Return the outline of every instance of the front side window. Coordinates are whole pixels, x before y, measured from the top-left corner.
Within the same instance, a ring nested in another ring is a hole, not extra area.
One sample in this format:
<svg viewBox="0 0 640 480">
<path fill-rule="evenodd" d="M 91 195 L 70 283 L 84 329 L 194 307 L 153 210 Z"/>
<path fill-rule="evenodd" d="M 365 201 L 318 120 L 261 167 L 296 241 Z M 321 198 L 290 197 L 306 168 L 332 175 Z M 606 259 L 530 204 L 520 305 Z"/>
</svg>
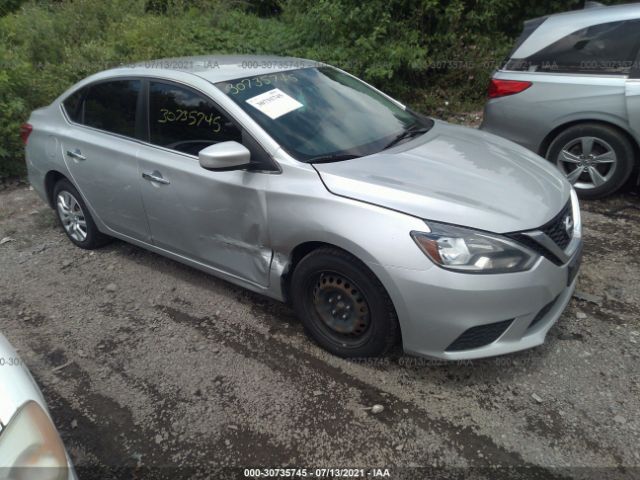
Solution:
<svg viewBox="0 0 640 480">
<path fill-rule="evenodd" d="M 406 133 L 420 133 L 431 126 L 432 121 L 418 116 L 398 105 L 357 79 L 330 67 L 299 69 L 217 83 L 216 86 L 229 96 L 293 157 L 301 161 L 329 161 L 363 156 L 382 151 Z"/>
<path fill-rule="evenodd" d="M 135 138 L 136 111 L 138 98 L 141 88 L 141 80 L 115 80 L 95 84 L 90 86 L 84 101 L 84 117 L 82 124 L 110 132 Z"/>
<path fill-rule="evenodd" d="M 204 148 L 213 144 L 226 141 L 233 141 L 242 142 L 242 135 L 239 129 L 221 113 L 219 109 L 208 99 L 190 89 L 168 83 L 151 81 L 149 92 L 149 131 L 151 143 L 167 148 L 195 155 Z"/>
<path fill-rule="evenodd" d="M 640 44 L 640 20 L 629 20 L 596 25 L 579 30 L 557 41 L 527 58 L 513 58 L 508 61 L 505 69 L 510 70 L 555 73 L 628 74 L 632 67 Z"/>
</svg>

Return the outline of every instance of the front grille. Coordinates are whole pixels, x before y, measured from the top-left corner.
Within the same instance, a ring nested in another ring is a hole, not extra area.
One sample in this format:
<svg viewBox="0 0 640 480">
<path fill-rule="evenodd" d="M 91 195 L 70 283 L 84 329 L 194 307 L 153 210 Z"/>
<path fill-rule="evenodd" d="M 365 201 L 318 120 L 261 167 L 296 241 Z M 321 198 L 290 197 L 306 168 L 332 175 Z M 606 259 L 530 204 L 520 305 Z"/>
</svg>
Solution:
<svg viewBox="0 0 640 480">
<path fill-rule="evenodd" d="M 546 248 L 532 238 L 526 235 L 522 234 L 511 234 L 510 237 L 522 244 L 523 244 L 533 251 L 546 258 L 556 265 L 561 266 L 563 263 L 559 258 Z"/>
<path fill-rule="evenodd" d="M 565 250 L 571 241 L 571 235 L 566 231 L 565 224 L 565 219 L 568 215 L 573 221 L 571 206 L 570 201 L 556 217 L 539 229 L 548 236 L 563 250 Z"/>
<path fill-rule="evenodd" d="M 535 229 L 547 235 L 562 251 L 566 249 L 571 241 L 572 235 L 568 234 L 565 227 L 565 218 L 568 216 L 573 220 L 571 200 L 565 206 L 553 219 L 537 229 Z M 546 247 L 527 235 L 521 232 L 507 234 L 513 239 L 526 246 L 530 249 L 546 258 L 558 266 L 563 265 L 563 261 Z"/>
<path fill-rule="evenodd" d="M 542 308 L 529 324 L 528 329 L 532 328 L 544 318 L 550 311 L 555 304 L 558 298 L 557 296 L 556 298 Z"/>
<path fill-rule="evenodd" d="M 473 327 L 465 331 L 452 343 L 446 349 L 447 352 L 469 350 L 485 346 L 495 341 L 503 334 L 513 321 L 512 319 L 495 323 Z"/>
</svg>

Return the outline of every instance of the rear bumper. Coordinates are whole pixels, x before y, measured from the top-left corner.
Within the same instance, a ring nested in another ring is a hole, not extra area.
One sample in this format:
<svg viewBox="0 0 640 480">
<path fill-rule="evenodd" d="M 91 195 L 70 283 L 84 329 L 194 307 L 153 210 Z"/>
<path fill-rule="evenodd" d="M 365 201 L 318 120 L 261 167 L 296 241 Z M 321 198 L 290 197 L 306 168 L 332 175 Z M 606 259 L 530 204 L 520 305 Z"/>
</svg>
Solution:
<svg viewBox="0 0 640 480">
<path fill-rule="evenodd" d="M 44 172 L 37 167 L 34 162 L 31 162 L 27 151 L 27 156 L 26 160 L 28 179 L 30 184 L 37 193 L 46 203 L 50 205 L 50 202 L 46 192 L 45 181 L 45 176 L 46 172 Z"/>
<path fill-rule="evenodd" d="M 427 271 L 393 270 L 392 275 L 393 286 L 391 295 L 399 315 L 402 331 L 404 351 L 409 354 L 446 360 L 462 360 L 496 356 L 531 348 L 543 343 L 548 331 L 559 318 L 569 302 L 576 285 L 576 276 L 568 286 L 570 262 L 562 266 L 557 266 L 542 257 L 530 271 L 518 273 L 495 275 L 474 275 L 457 273 L 435 267 Z"/>
</svg>

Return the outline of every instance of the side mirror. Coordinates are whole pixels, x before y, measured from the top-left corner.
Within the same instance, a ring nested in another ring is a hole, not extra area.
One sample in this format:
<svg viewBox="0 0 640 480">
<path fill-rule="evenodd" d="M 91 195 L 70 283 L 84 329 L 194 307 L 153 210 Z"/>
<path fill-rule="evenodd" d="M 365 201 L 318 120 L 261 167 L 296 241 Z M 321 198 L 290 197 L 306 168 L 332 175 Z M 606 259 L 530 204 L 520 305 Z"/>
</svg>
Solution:
<svg viewBox="0 0 640 480">
<path fill-rule="evenodd" d="M 199 162 L 202 168 L 214 171 L 223 171 L 236 170 L 248 167 L 250 164 L 250 152 L 246 147 L 239 143 L 234 141 L 227 141 L 208 146 L 199 152 Z"/>
</svg>

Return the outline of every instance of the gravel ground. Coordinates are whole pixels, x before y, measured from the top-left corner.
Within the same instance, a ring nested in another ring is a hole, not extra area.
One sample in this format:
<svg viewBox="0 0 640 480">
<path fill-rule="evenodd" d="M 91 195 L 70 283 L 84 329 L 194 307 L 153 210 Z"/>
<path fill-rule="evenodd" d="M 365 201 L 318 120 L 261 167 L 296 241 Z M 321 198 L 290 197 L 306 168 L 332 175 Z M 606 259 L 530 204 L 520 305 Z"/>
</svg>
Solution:
<svg viewBox="0 0 640 480">
<path fill-rule="evenodd" d="M 444 364 L 395 354 L 378 361 L 352 362 L 332 357 L 308 341 L 290 308 L 126 243 L 115 242 L 96 252 L 80 251 L 66 239 L 53 214 L 25 184 L 0 191 L 0 281 L 0 329 L 19 351 L 44 391 L 57 425 L 82 478 L 242 478 L 242 467 L 387 467 L 392 478 L 583 478 L 638 478 L 640 474 L 640 368 L 640 198 L 630 193 L 606 201 L 584 203 L 586 251 L 578 288 L 582 298 L 574 298 L 543 346 L 523 353 L 474 362 Z M 375 403 L 385 407 L 381 414 L 371 412 Z"/>
</svg>

